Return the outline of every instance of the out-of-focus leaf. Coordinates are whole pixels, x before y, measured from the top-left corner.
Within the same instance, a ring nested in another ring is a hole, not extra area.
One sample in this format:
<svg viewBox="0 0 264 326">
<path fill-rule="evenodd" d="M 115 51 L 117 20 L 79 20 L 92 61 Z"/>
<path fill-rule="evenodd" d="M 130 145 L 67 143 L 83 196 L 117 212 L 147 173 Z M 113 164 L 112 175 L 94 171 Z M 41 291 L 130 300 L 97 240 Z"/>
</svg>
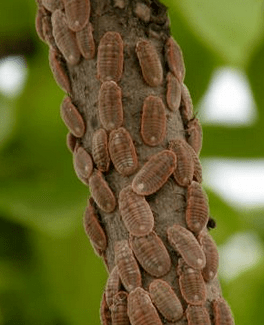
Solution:
<svg viewBox="0 0 264 326">
<path fill-rule="evenodd" d="M 16 114 L 15 105 L 14 101 L 7 100 L 7 99 L 0 95 L 0 150 L 8 140 L 11 137 L 14 130 L 16 118 Z"/>
</svg>

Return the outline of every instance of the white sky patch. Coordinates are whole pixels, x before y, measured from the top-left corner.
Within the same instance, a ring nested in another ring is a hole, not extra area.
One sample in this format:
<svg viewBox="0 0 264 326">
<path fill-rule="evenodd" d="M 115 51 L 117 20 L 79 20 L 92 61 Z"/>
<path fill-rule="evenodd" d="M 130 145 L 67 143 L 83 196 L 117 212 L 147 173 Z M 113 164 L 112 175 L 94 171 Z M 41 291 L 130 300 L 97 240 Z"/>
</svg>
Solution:
<svg viewBox="0 0 264 326">
<path fill-rule="evenodd" d="M 212 124 L 236 126 L 245 125 L 251 125 L 256 121 L 257 115 L 257 111 L 249 83 L 245 74 L 241 71 L 234 68 L 224 67 L 215 71 L 208 89 L 205 95 L 199 104 L 199 118 L 203 124 Z"/>
<path fill-rule="evenodd" d="M 229 281 L 237 277 L 241 273 L 251 268 L 259 262 L 263 255 L 263 250 L 261 241 L 255 233 L 251 232 L 246 232 L 244 233 L 238 233 L 233 236 L 223 245 L 218 248 L 220 257 L 219 272 L 220 276 L 227 281 Z"/>
<path fill-rule="evenodd" d="M 255 208 L 264 207 L 264 159 L 255 160 L 213 159 L 202 159 L 203 173 L 203 177 L 204 183 L 223 198 L 227 202 L 241 209 L 248 208 Z"/>
<path fill-rule="evenodd" d="M 24 87 L 27 75 L 27 69 L 25 59 L 21 56 L 10 56 L 0 60 L 0 92 L 4 95 L 10 97 L 14 97 L 20 94 Z"/>
</svg>

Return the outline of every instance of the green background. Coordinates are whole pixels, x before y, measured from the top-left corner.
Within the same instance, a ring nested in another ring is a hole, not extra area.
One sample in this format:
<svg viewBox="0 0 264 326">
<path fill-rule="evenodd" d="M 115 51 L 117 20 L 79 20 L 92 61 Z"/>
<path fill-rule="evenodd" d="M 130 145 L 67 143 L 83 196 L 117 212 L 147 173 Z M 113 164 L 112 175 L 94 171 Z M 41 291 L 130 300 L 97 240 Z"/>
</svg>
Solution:
<svg viewBox="0 0 264 326">
<path fill-rule="evenodd" d="M 82 217 L 87 201 L 88 189 L 76 178 L 72 165 L 72 158 L 65 144 L 66 128 L 60 118 L 59 107 L 64 94 L 56 85 L 48 65 L 48 47 L 37 38 L 34 25 L 36 8 L 34 0 L 13 0 L 0 2 L 0 58 L 14 54 L 25 55 L 28 72 L 27 82 L 19 97 L 6 97 L 0 93 L 0 323 L 7 324 L 99 324 L 99 306 L 107 275 L 102 261 L 95 254 L 82 228 Z M 244 159 L 255 159 L 264 157 L 264 59 L 263 0 L 163 0 L 169 9 L 173 35 L 183 49 L 187 73 L 185 82 L 189 88 L 195 105 L 204 94 L 214 70 L 224 65 L 244 70 L 250 82 L 258 110 L 258 121 L 251 127 L 203 126 L 204 138 L 201 158 L 210 157 Z M 264 324 L 264 271 L 264 259 L 228 283 L 221 279 L 224 296 L 231 305 L 237 324 Z M 236 232 L 254 231 L 264 241 L 263 209 L 237 210 L 223 202 L 215 193 L 208 191 L 211 214 L 217 218 L 218 226 L 212 233 L 215 240 L 220 245 L 226 242 L 230 236 Z"/>
</svg>

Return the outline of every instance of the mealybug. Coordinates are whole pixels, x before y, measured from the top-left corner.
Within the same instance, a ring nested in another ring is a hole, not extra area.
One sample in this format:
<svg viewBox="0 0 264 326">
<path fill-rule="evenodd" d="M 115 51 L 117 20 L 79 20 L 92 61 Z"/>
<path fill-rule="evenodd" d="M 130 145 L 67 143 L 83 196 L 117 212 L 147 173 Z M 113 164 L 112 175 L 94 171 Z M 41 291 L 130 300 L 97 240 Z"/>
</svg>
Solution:
<svg viewBox="0 0 264 326">
<path fill-rule="evenodd" d="M 109 307 L 113 304 L 113 300 L 114 296 L 120 289 L 121 285 L 121 281 L 118 273 L 118 269 L 117 266 L 115 266 L 109 275 L 106 285 L 105 291 L 106 301 Z"/>
<path fill-rule="evenodd" d="M 214 321 L 215 325 L 234 325 L 234 318 L 233 318 L 231 310 L 227 303 L 224 299 L 220 297 L 220 298 L 213 300 L 212 305 L 214 317 Z"/>
<path fill-rule="evenodd" d="M 179 109 L 181 100 L 181 85 L 179 81 L 173 74 L 169 72 L 167 75 L 167 92 L 166 97 L 168 106 L 171 111 L 176 111 Z"/>
<path fill-rule="evenodd" d="M 187 309 L 186 310 L 186 315 L 188 322 L 189 325 L 211 325 L 210 317 L 208 312 L 205 306 L 200 306 L 188 305 Z"/>
<path fill-rule="evenodd" d="M 52 12 L 56 10 L 57 9 L 61 9 L 63 8 L 63 4 L 61 0 L 41 0 L 42 4 L 48 11 Z"/>
<path fill-rule="evenodd" d="M 174 76 L 178 78 L 179 82 L 182 83 L 184 79 L 185 75 L 185 67 L 182 52 L 179 45 L 176 42 L 173 38 L 174 37 L 171 37 L 167 40 L 166 45 L 166 57 L 168 65 L 170 70 L 174 75 Z"/>
<path fill-rule="evenodd" d="M 77 142 L 77 140 L 75 136 L 69 132 L 66 137 L 66 144 L 68 148 L 70 151 L 71 152 L 73 153 Z"/>
<path fill-rule="evenodd" d="M 110 163 L 110 159 L 108 149 L 108 143 L 107 134 L 105 130 L 101 128 L 102 129 L 95 130 L 97 131 L 93 134 L 92 145 L 92 153 L 93 159 L 99 171 L 104 172 L 108 171 Z"/>
<path fill-rule="evenodd" d="M 83 147 L 78 147 L 74 152 L 73 160 L 75 171 L 79 179 L 85 183 L 86 185 L 86 181 L 84 180 L 88 180 L 92 173 L 93 169 L 93 164 L 92 159 L 90 155 Z"/>
<path fill-rule="evenodd" d="M 76 33 L 76 38 L 79 49 L 83 57 L 88 60 L 93 59 L 95 55 L 95 45 L 93 35 L 93 33 L 92 35 L 93 30 L 92 26 L 89 22 L 83 29 L 77 32 Z"/>
<path fill-rule="evenodd" d="M 67 17 L 67 22 L 68 26 L 72 31 L 77 32 L 83 29 L 84 27 L 87 23 L 89 19 L 90 15 L 90 0 L 64 0 L 66 19 Z"/>
<path fill-rule="evenodd" d="M 129 325 L 130 323 L 129 318 L 127 312 L 127 301 L 128 293 L 124 291 L 120 291 L 115 295 L 113 301 L 113 305 L 109 308 L 111 309 L 112 323 L 114 325 Z"/>
<path fill-rule="evenodd" d="M 183 121 L 184 125 L 186 126 L 191 119 L 193 119 L 193 105 L 190 93 L 186 85 L 185 84 L 181 84 L 181 98 L 180 111 Z"/>
<path fill-rule="evenodd" d="M 44 7 L 43 6 L 39 6 L 39 9 L 38 7 L 36 17 L 35 19 L 35 23 L 36 31 L 40 39 L 44 42 L 46 42 L 46 39 L 43 30 L 43 19 L 46 15 L 47 17 L 47 13 Z"/>
<path fill-rule="evenodd" d="M 111 313 L 107 304 L 105 296 L 105 293 L 104 293 L 101 301 L 100 308 L 100 320 L 102 325 L 112 325 L 112 322 Z"/>
<path fill-rule="evenodd" d="M 202 128 L 200 123 L 198 119 L 196 118 L 195 118 L 188 121 L 187 126 L 187 142 L 190 144 L 197 154 L 198 155 L 199 155 L 202 147 Z"/>
</svg>

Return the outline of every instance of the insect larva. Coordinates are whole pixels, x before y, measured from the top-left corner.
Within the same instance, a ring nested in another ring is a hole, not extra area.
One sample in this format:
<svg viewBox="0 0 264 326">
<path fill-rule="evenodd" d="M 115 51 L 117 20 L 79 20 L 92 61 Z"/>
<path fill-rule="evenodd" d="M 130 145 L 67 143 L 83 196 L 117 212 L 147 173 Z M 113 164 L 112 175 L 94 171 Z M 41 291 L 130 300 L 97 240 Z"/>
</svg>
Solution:
<svg viewBox="0 0 264 326">
<path fill-rule="evenodd" d="M 100 320 L 102 325 L 112 325 L 112 322 L 111 313 L 107 304 L 105 296 L 105 293 L 104 293 L 101 301 L 100 308 Z"/>
<path fill-rule="evenodd" d="M 119 207 L 122 218 L 125 225 L 128 231 L 132 234 L 138 236 L 146 235 L 150 233 L 154 226 L 154 218 L 152 212 L 148 203 L 144 197 L 138 195 L 133 192 L 131 186 L 127 186 L 120 191 L 119 196 Z"/>
<path fill-rule="evenodd" d="M 175 170 L 173 174 L 176 181 L 179 185 L 183 187 L 187 187 L 191 182 L 193 178 L 194 172 L 194 164 L 191 151 L 190 150 L 186 145 L 187 144 L 185 140 L 183 139 L 176 139 L 169 142 L 169 148 L 176 154 L 177 158 L 177 165 Z"/>
<path fill-rule="evenodd" d="M 189 148 L 191 152 L 193 160 L 194 166 L 194 170 L 193 179 L 198 182 L 201 183 L 202 181 L 202 167 L 199 159 L 196 153 L 192 147 L 190 146 Z"/>
<path fill-rule="evenodd" d="M 164 150 L 152 156 L 145 164 L 136 175 L 132 182 L 132 187 L 133 191 L 140 195 L 144 195 L 146 196 L 156 192 L 158 190 L 163 186 L 175 169 L 176 165 L 176 155 L 172 151 Z"/>
<path fill-rule="evenodd" d="M 88 22 L 90 15 L 90 0 L 62 0 L 64 1 L 65 11 L 68 26 L 72 31 L 77 32 L 83 29 L 87 22 Z"/>
<path fill-rule="evenodd" d="M 108 151 L 108 145 L 107 134 L 105 130 L 101 128 L 96 131 L 93 136 L 92 143 L 92 153 L 93 159 L 96 165 L 98 170 L 104 172 L 108 171 L 110 163 L 110 159 Z"/>
<path fill-rule="evenodd" d="M 42 4 L 48 11 L 53 12 L 57 9 L 61 9 L 63 8 L 63 4 L 61 0 L 42 0 Z"/>
<path fill-rule="evenodd" d="M 132 139 L 129 133 L 125 128 L 121 127 L 120 129 L 114 130 L 110 133 L 109 140 L 109 151 L 110 157 L 113 163 L 115 168 L 121 175 L 126 176 L 130 175 L 134 173 L 138 166 L 138 160 L 134 144 Z"/>
<path fill-rule="evenodd" d="M 57 83 L 66 93 L 70 94 L 71 92 L 71 87 L 70 80 L 67 73 L 67 69 L 64 61 L 60 54 L 55 50 L 51 48 L 50 47 L 49 54 L 49 64 L 54 76 L 54 78 Z"/>
<path fill-rule="evenodd" d="M 155 47 L 149 40 L 141 40 L 137 42 L 136 47 L 136 52 L 144 79 L 147 84 L 153 87 L 155 87 L 161 85 L 163 81 L 163 70 L 159 56 Z"/>
<path fill-rule="evenodd" d="M 57 45 L 59 49 L 62 53 L 68 63 L 72 65 L 76 65 L 79 62 L 80 58 L 80 53 L 76 40 L 75 34 L 68 28 L 65 17 L 64 13 L 60 10 L 55 10 L 52 15 L 51 19 L 53 28 L 53 34 Z"/>
<path fill-rule="evenodd" d="M 166 57 L 169 68 L 174 75 L 174 76 L 178 78 L 179 82 L 182 83 L 185 77 L 185 67 L 182 52 L 179 45 L 177 43 L 173 38 L 174 37 L 171 37 L 167 40 L 166 45 Z"/>
<path fill-rule="evenodd" d="M 36 31 L 40 39 L 44 42 L 46 42 L 45 36 L 43 30 L 43 18 L 48 14 L 43 6 L 39 6 L 39 9 L 38 7 L 36 17 L 35 19 L 35 23 Z"/>
<path fill-rule="evenodd" d="M 76 38 L 79 49 L 83 57 L 88 60 L 93 59 L 95 55 L 95 45 L 93 36 L 92 31 L 93 33 L 93 28 L 91 24 L 92 23 L 88 23 L 83 29 L 77 32 L 76 33 Z"/>
<path fill-rule="evenodd" d="M 179 225 L 175 224 L 167 229 L 168 240 L 174 250 L 178 252 L 189 266 L 200 270 L 205 267 L 206 262 L 205 255 L 202 250 L 198 242 L 193 234 L 189 230 Z"/>
<path fill-rule="evenodd" d="M 83 147 L 80 147 L 75 150 L 73 157 L 74 168 L 77 175 L 80 180 L 86 184 L 93 171 L 93 164 L 92 159 L 90 155 Z"/>
<path fill-rule="evenodd" d="M 112 270 L 108 278 L 105 291 L 106 298 L 106 302 L 110 308 L 113 303 L 113 300 L 114 296 L 120 289 L 121 285 L 121 281 L 118 273 L 118 269 L 116 265 Z"/>
<path fill-rule="evenodd" d="M 183 263 L 182 265 L 180 261 L 178 268 L 179 275 L 179 284 L 182 295 L 188 304 L 195 305 L 202 305 L 205 303 L 206 299 L 206 289 L 204 281 L 200 271 L 192 268 Z"/>
<path fill-rule="evenodd" d="M 99 93 L 99 102 L 98 107 L 100 120 L 104 128 L 109 131 L 119 128 L 123 123 L 123 114 L 122 101 L 121 88 L 113 81 L 105 81 L 101 86 Z"/>
<path fill-rule="evenodd" d="M 190 93 L 186 85 L 185 84 L 181 84 L 181 98 L 180 111 L 183 121 L 184 125 L 187 125 L 190 120 L 193 119 L 193 105 Z"/>
<path fill-rule="evenodd" d="M 118 272 L 122 283 L 126 290 L 129 292 L 136 288 L 141 286 L 141 274 L 139 268 L 139 267 L 127 240 L 123 240 L 116 242 L 114 249 L 115 251 L 115 262 L 118 268 Z"/>
<path fill-rule="evenodd" d="M 116 199 L 113 193 L 108 184 L 103 177 L 103 175 L 100 171 L 96 170 L 95 170 L 91 176 L 89 180 L 89 185 L 91 193 L 91 194 L 99 208 L 108 213 L 113 212 L 116 206 Z"/>
<path fill-rule="evenodd" d="M 201 150 L 202 144 L 202 128 L 200 123 L 198 119 L 196 118 L 195 118 L 187 122 L 187 135 L 188 133 L 187 142 L 190 144 L 197 154 L 198 155 L 199 155 Z"/>
<path fill-rule="evenodd" d="M 107 241 L 105 233 L 103 229 L 98 220 L 98 218 L 94 207 L 93 206 L 93 200 L 89 199 L 89 206 L 86 208 L 83 220 L 84 229 L 87 235 L 90 239 L 94 246 L 95 246 L 100 250 L 104 251 L 106 249 L 107 245 Z"/>
<path fill-rule="evenodd" d="M 67 146 L 71 153 L 72 152 L 73 154 L 77 141 L 77 140 L 74 135 L 69 132 L 66 137 L 66 142 Z"/>
<path fill-rule="evenodd" d="M 162 323 L 157 311 L 153 305 L 151 301 L 150 297 L 147 291 L 139 287 L 129 293 L 128 298 L 128 310 L 127 310 L 130 321 L 132 325 L 161 325 Z"/>
<path fill-rule="evenodd" d="M 112 81 L 118 82 L 121 78 L 123 70 L 123 43 L 121 35 L 117 32 L 113 32 L 109 31 L 104 34 L 100 41 L 98 48 L 97 74 L 98 79 L 102 82 L 109 80 L 114 80 Z"/>
<path fill-rule="evenodd" d="M 187 197 L 186 218 L 186 222 L 188 227 L 191 231 L 195 233 L 199 233 L 207 224 L 209 216 L 208 207 L 208 200 L 206 195 L 203 190 L 201 185 L 197 181 L 192 181 L 191 185 L 187 188 Z"/>
<path fill-rule="evenodd" d="M 226 301 L 222 298 L 218 298 L 218 299 L 213 300 L 212 305 L 214 317 L 214 321 L 215 325 L 234 325 L 234 319 L 230 308 Z"/>
<path fill-rule="evenodd" d="M 181 303 L 179 299 L 169 284 L 163 280 L 159 279 L 150 282 L 149 288 L 150 296 L 154 304 L 162 315 L 169 321 L 176 321 L 180 319 L 183 314 L 183 308 Z"/>
<path fill-rule="evenodd" d="M 210 282 L 215 276 L 217 272 L 218 268 L 219 261 L 219 257 L 216 245 L 211 236 L 205 232 L 204 232 L 199 235 L 198 240 L 200 243 L 205 254 L 206 260 L 206 264 L 202 272 L 203 277 L 206 282 Z"/>
<path fill-rule="evenodd" d="M 166 116 L 165 107 L 161 98 L 159 97 L 150 95 L 144 100 L 142 117 L 141 124 L 141 135 L 143 140 L 145 144 L 151 146 L 155 146 L 161 143 L 164 139 L 166 132 Z"/>
<path fill-rule="evenodd" d="M 45 40 L 46 43 L 51 47 L 55 49 L 57 49 L 57 47 L 53 34 L 52 28 L 51 17 L 50 15 L 47 15 L 43 17 L 42 22 L 42 29 Z"/>
<path fill-rule="evenodd" d="M 167 92 L 166 96 L 167 102 L 169 109 L 173 111 L 177 111 L 179 109 L 181 100 L 181 85 L 177 78 L 171 73 L 169 72 L 167 75 Z"/>
<path fill-rule="evenodd" d="M 113 305 L 109 308 L 111 309 L 112 323 L 114 325 L 129 325 L 130 323 L 129 318 L 127 312 L 127 301 L 128 293 L 124 291 L 120 291 L 115 295 L 113 301 Z"/>
<path fill-rule="evenodd" d="M 73 135 L 78 138 L 83 136 L 85 132 L 85 126 L 84 121 L 81 115 L 76 107 L 74 106 L 70 97 L 66 97 L 63 101 L 61 107 L 61 117 L 65 124 Z"/>
<path fill-rule="evenodd" d="M 187 309 L 186 310 L 186 315 L 188 322 L 189 325 L 211 325 L 210 317 L 208 312 L 204 306 L 198 306 L 188 305 Z"/>
<path fill-rule="evenodd" d="M 130 243 L 133 251 L 137 259 L 142 267 L 146 271 L 151 275 L 156 277 L 160 277 L 166 274 L 170 270 L 171 264 L 171 260 L 167 250 L 161 239 L 157 235 L 153 230 L 149 235 L 142 237 L 137 237 L 130 235 Z"/>
</svg>

